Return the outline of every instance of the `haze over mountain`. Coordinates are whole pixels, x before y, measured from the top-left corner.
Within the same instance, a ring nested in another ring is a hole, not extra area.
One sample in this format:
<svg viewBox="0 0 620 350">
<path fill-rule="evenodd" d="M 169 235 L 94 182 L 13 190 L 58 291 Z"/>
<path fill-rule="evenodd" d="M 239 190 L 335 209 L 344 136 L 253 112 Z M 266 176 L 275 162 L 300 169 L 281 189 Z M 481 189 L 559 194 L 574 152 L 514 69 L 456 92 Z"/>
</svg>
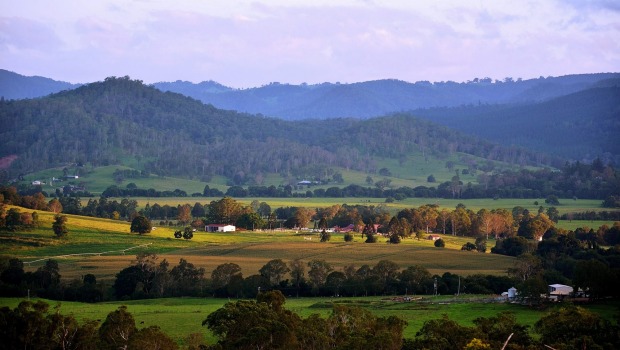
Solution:
<svg viewBox="0 0 620 350">
<path fill-rule="evenodd" d="M 410 83 L 398 80 L 381 80 L 349 84 L 327 83 L 316 85 L 295 85 L 275 83 L 251 89 L 235 90 L 210 82 L 195 84 L 179 81 L 172 83 L 157 83 L 153 85 L 164 91 L 178 92 L 213 105 L 219 108 L 264 115 L 290 120 L 314 118 L 321 119 L 343 117 L 368 118 L 398 112 L 423 108 L 486 104 L 518 104 L 538 102 L 590 88 L 607 79 L 620 78 L 620 73 L 600 73 L 522 80 L 493 81 L 489 78 L 473 80 L 467 83 L 445 82 L 422 82 Z"/>
<path fill-rule="evenodd" d="M 38 76 L 27 77 L 13 72 L 2 69 L 0 69 L 0 97 L 7 99 L 21 99 L 41 97 L 54 93 L 79 87 L 82 84 L 73 84 Z"/>
</svg>

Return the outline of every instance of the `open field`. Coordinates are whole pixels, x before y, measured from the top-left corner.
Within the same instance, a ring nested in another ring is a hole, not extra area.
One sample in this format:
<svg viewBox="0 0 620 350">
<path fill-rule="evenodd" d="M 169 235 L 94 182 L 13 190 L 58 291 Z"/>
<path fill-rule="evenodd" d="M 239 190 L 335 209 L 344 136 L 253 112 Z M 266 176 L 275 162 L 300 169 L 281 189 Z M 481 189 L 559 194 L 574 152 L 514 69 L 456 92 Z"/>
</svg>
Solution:
<svg viewBox="0 0 620 350">
<path fill-rule="evenodd" d="M 281 207 L 301 207 L 318 208 L 346 204 L 351 205 L 382 206 L 394 213 L 403 209 L 417 207 L 427 204 L 435 204 L 442 208 L 453 210 L 459 203 L 476 212 L 482 208 L 491 209 L 497 209 L 501 208 L 511 210 L 517 205 L 536 213 L 540 205 L 546 208 L 551 206 L 544 203 L 544 199 L 453 199 L 431 198 L 409 198 L 391 203 L 385 203 L 385 199 L 377 198 L 266 198 L 261 197 L 249 198 L 235 198 L 235 200 L 245 205 L 249 205 L 253 201 L 265 202 L 275 209 Z M 161 197 L 157 198 L 133 197 L 138 203 L 139 208 L 143 208 L 147 203 L 151 205 L 155 204 L 175 206 L 182 204 L 193 204 L 197 202 L 204 205 L 216 200 L 220 201 L 221 197 Z M 561 214 L 571 212 L 614 210 L 601 207 L 601 201 L 581 199 L 576 200 L 560 199 L 560 205 L 556 207 Z M 88 199 L 82 198 L 84 206 Z M 109 200 L 121 200 L 121 198 L 110 198 Z M 536 200 L 538 205 L 534 204 Z"/>
<path fill-rule="evenodd" d="M 384 237 L 374 244 L 365 244 L 360 233 L 356 235 L 353 242 L 345 243 L 342 234 L 333 234 L 331 242 L 320 243 L 318 233 L 289 231 L 266 231 L 226 233 L 209 233 L 197 231 L 191 241 L 173 238 L 174 228 L 159 227 L 151 233 L 143 236 L 129 233 L 129 223 L 105 219 L 68 215 L 68 237 L 56 238 L 51 229 L 52 213 L 39 211 L 41 226 L 33 231 L 0 234 L 0 255 L 20 257 L 30 269 L 35 269 L 50 257 L 59 260 L 62 278 L 71 279 L 91 272 L 102 280 L 113 279 L 115 274 L 128 265 L 138 252 L 146 251 L 153 252 L 175 265 L 181 257 L 200 267 L 204 267 L 208 275 L 220 264 L 232 262 L 239 264 L 245 276 L 256 273 L 269 260 L 279 258 L 286 260 L 300 259 L 307 261 L 314 259 L 324 259 L 338 269 L 352 264 L 358 267 L 365 264 L 373 266 L 380 260 L 392 260 L 404 268 L 413 265 L 422 265 L 434 274 L 449 272 L 465 275 L 478 273 L 501 275 L 513 264 L 514 258 L 505 256 L 461 251 L 460 247 L 472 238 L 445 236 L 446 248 L 436 248 L 430 240 L 406 239 L 399 245 L 387 244 Z"/>
<path fill-rule="evenodd" d="M 486 163 L 490 161 L 473 156 L 460 153 L 455 153 L 445 158 L 441 158 L 425 155 L 418 151 L 401 160 L 374 157 L 377 169 L 385 168 L 389 170 L 391 176 L 384 176 L 336 167 L 331 169 L 342 174 L 344 182 L 340 184 L 331 183 L 315 187 L 311 189 L 321 188 L 325 189 L 332 186 L 344 187 L 348 185 L 373 186 L 365 181 L 369 175 L 376 182 L 384 178 L 391 180 L 391 185 L 397 187 L 406 186 L 410 187 L 423 186 L 429 186 L 434 187 L 443 182 L 448 181 L 454 176 L 457 170 L 468 169 L 464 158 Z M 122 188 L 131 182 L 144 189 L 154 188 L 160 191 L 171 191 L 178 189 L 185 191 L 189 195 L 196 193 L 202 193 L 205 185 L 225 191 L 228 187 L 226 178 L 221 176 L 214 176 L 206 182 L 190 178 L 179 178 L 154 175 L 138 178 L 127 178 L 120 182 L 116 182 L 113 173 L 118 170 L 143 169 L 147 159 L 137 160 L 131 157 L 122 157 L 123 164 L 130 165 L 112 165 L 96 167 L 89 165 L 78 167 L 74 165 L 66 165 L 66 171 L 68 175 L 80 175 L 79 179 L 72 182 L 84 184 L 88 191 L 96 195 L 100 194 L 108 187 L 115 184 Z M 40 171 L 26 175 L 23 183 L 29 183 L 36 180 L 46 182 L 42 189 L 52 193 L 56 188 L 71 182 L 57 182 L 50 186 L 50 178 L 62 178 L 65 168 L 60 167 Z M 295 179 L 287 178 L 275 173 L 267 173 L 261 177 L 258 184 L 265 186 L 294 184 L 303 178 Z M 465 183 L 477 183 L 477 176 L 470 174 L 460 174 L 461 180 Z M 518 169 L 518 167 L 505 163 L 492 161 L 497 169 Z M 436 183 L 427 183 L 428 175 L 434 175 Z M 452 162 L 453 168 L 446 168 L 446 162 Z M 295 192 L 306 192 L 305 189 Z"/>
<path fill-rule="evenodd" d="M 405 239 L 398 245 L 388 244 L 382 236 L 377 244 L 366 244 L 361 234 L 355 234 L 353 242 L 345 243 L 342 234 L 334 233 L 330 242 L 320 243 L 318 234 L 307 231 L 300 232 L 285 230 L 225 233 L 209 233 L 197 231 L 192 240 L 173 239 L 174 227 L 157 227 L 152 233 L 141 236 L 129 233 L 129 222 L 97 218 L 68 215 L 69 237 L 56 238 L 51 229 L 53 214 L 48 212 L 39 212 L 40 227 L 32 231 L 0 234 L 0 255 L 20 257 L 29 269 L 35 269 L 50 257 L 59 261 L 63 278 L 68 279 L 77 278 L 91 272 L 102 280 L 112 280 L 117 272 L 129 265 L 137 253 L 146 251 L 158 254 L 161 259 L 166 259 L 173 265 L 183 258 L 200 267 L 204 267 L 208 275 L 220 264 L 231 262 L 240 265 L 245 276 L 257 273 L 260 268 L 271 259 L 280 258 L 286 261 L 297 259 L 308 261 L 314 259 L 323 259 L 339 269 L 352 264 L 357 267 L 366 264 L 373 266 L 380 260 L 392 260 L 403 268 L 413 265 L 422 265 L 435 275 L 450 272 L 461 275 L 480 274 L 503 275 L 513 264 L 514 258 L 505 256 L 461 251 L 461 246 L 468 242 L 473 242 L 473 238 L 445 235 L 446 248 L 435 248 L 433 242 L 428 240 Z M 611 226 L 612 222 L 564 221 L 558 226 L 571 228 L 587 226 L 595 229 L 604 223 Z M 488 247 L 494 246 L 494 240 L 489 240 Z"/>
<path fill-rule="evenodd" d="M 477 296 L 463 295 L 458 297 L 452 296 L 424 297 L 421 302 L 394 302 L 385 297 L 329 298 L 288 298 L 285 307 L 305 318 L 312 314 L 329 315 L 333 303 L 362 307 L 381 317 L 397 316 L 409 322 L 404 333 L 404 338 L 413 338 L 425 321 L 439 318 L 444 314 L 462 325 L 472 326 L 474 318 L 483 317 L 492 317 L 503 311 L 514 312 L 518 323 L 530 326 L 531 332 L 535 322 L 549 310 L 542 311 L 515 304 L 503 303 L 468 303 L 469 299 L 488 296 Z M 64 314 L 73 314 L 80 322 L 86 320 L 105 320 L 106 314 L 125 304 L 134 317 L 138 328 L 156 325 L 181 345 L 185 343 L 185 339 L 189 333 L 200 333 L 205 335 L 205 340 L 212 345 L 216 340 L 206 327 L 201 326 L 202 321 L 212 312 L 223 306 L 229 300 L 206 298 L 175 298 L 171 299 L 157 299 L 89 304 L 73 302 L 62 302 L 60 312 Z M 618 303 L 608 304 L 593 304 L 584 306 L 611 321 L 618 310 Z M 14 298 L 0 298 L 0 306 L 16 307 L 22 299 Z M 45 300 L 53 307 L 59 302 Z M 560 307 L 557 305 L 550 308 Z"/>
</svg>

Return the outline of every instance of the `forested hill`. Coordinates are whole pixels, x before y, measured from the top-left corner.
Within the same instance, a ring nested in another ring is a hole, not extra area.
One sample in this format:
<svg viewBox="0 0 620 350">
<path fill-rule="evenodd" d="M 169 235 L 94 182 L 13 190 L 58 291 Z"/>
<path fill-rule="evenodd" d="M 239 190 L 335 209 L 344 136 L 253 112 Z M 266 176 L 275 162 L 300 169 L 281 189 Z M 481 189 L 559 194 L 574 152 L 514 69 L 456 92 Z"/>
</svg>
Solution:
<svg viewBox="0 0 620 350">
<path fill-rule="evenodd" d="M 479 79 L 464 83 L 449 82 L 438 82 L 432 83 L 427 81 L 412 83 L 396 80 L 381 80 L 349 84 L 327 83 L 315 85 L 294 85 L 275 83 L 256 88 L 237 90 L 224 88 L 211 82 L 192 84 L 187 82 L 157 83 L 154 86 L 165 91 L 179 92 L 220 108 L 252 113 L 258 113 L 290 120 L 313 118 L 319 119 L 344 117 L 367 118 L 403 111 L 423 108 L 486 104 L 518 104 L 538 102 L 588 89 L 607 79 L 620 78 L 620 73 L 601 73 L 563 76 L 523 80 L 513 80 L 508 78 L 503 81 L 493 81 L 489 78 Z"/>
<path fill-rule="evenodd" d="M 313 120 L 293 122 L 221 110 L 176 93 L 162 92 L 141 82 L 123 78 L 111 78 L 43 98 L 0 102 L 0 121 L 3 127 L 0 131 L 0 157 L 18 156 L 9 169 L 12 175 L 29 172 L 69 163 L 87 162 L 95 165 L 126 164 L 158 174 L 207 178 L 214 175 L 223 175 L 243 183 L 249 178 L 261 173 L 293 174 L 328 167 L 342 167 L 367 171 L 375 171 L 374 157 L 399 158 L 420 150 L 430 156 L 442 156 L 458 151 L 493 159 L 522 164 L 546 163 L 546 159 L 541 155 L 512 148 L 504 148 L 463 135 L 441 126 L 406 115 L 395 115 L 363 121 L 354 119 Z"/>
<path fill-rule="evenodd" d="M 9 99 L 15 99 L 34 98 L 49 95 L 49 94 L 72 89 L 79 87 L 81 85 L 58 81 L 38 76 L 28 77 L 12 72 L 6 70 L 0 69 L 0 98 Z"/>
<path fill-rule="evenodd" d="M 532 149 L 574 160 L 581 160 L 589 162 L 598 157 L 607 162 L 620 163 L 620 80 L 601 82 L 601 87 L 593 88 L 556 98 L 544 102 L 526 105 L 508 105 L 468 106 L 452 108 L 438 108 L 413 111 L 414 115 L 445 125 L 451 128 L 508 146 L 517 144 Z"/>
</svg>

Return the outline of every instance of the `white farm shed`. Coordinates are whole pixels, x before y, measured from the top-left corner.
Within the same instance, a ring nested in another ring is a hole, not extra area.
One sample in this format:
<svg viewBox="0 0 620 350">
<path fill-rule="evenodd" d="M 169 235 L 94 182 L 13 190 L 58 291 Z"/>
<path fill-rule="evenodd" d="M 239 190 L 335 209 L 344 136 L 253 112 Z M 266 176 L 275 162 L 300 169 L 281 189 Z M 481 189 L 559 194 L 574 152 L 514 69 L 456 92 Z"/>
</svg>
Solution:
<svg viewBox="0 0 620 350">
<path fill-rule="evenodd" d="M 237 229 L 234 225 L 226 224 L 210 224 L 205 226 L 205 231 L 210 232 L 233 232 Z"/>
<path fill-rule="evenodd" d="M 560 296 L 558 295 L 566 296 L 570 295 L 573 291 L 573 288 L 570 286 L 559 284 L 551 284 L 553 285 L 549 285 L 549 295 L 553 295 Z"/>
<path fill-rule="evenodd" d="M 573 288 L 570 286 L 565 285 L 561 284 L 553 284 L 548 286 L 549 288 L 549 299 L 553 301 L 558 301 L 570 296 L 573 292 Z"/>
</svg>

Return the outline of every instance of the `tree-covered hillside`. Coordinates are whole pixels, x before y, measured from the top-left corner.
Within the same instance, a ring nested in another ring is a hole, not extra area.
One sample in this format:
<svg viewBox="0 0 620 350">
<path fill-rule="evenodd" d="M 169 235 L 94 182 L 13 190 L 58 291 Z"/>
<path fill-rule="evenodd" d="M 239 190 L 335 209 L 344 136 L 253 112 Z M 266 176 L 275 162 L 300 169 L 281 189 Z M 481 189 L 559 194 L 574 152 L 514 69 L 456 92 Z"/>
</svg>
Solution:
<svg viewBox="0 0 620 350">
<path fill-rule="evenodd" d="M 2 123 L 0 157 L 16 156 L 9 169 L 11 176 L 70 163 L 89 163 L 94 165 L 121 164 L 131 161 L 133 165 L 156 174 L 203 178 L 222 174 L 240 184 L 259 173 L 289 174 L 312 168 L 338 167 L 373 172 L 377 170 L 372 157 L 383 157 L 398 159 L 414 152 L 421 152 L 429 156 L 444 156 L 458 151 L 487 158 L 521 164 L 542 164 L 548 161 L 544 156 L 513 148 L 504 148 L 465 136 L 444 127 L 403 114 L 362 121 L 353 119 L 313 120 L 294 122 L 221 110 L 175 93 L 166 93 L 125 77 L 108 79 L 72 90 L 33 100 L 5 101 L 0 102 L 0 119 Z"/>
<path fill-rule="evenodd" d="M 508 146 L 516 145 L 575 160 L 591 161 L 598 157 L 607 162 L 620 163 L 620 144 L 617 139 L 620 132 L 620 81 L 616 80 L 607 82 L 606 86 L 589 89 L 535 104 L 521 105 L 501 105 L 467 106 L 452 108 L 438 108 L 412 111 L 412 114 L 445 125 L 451 128 Z"/>
</svg>

